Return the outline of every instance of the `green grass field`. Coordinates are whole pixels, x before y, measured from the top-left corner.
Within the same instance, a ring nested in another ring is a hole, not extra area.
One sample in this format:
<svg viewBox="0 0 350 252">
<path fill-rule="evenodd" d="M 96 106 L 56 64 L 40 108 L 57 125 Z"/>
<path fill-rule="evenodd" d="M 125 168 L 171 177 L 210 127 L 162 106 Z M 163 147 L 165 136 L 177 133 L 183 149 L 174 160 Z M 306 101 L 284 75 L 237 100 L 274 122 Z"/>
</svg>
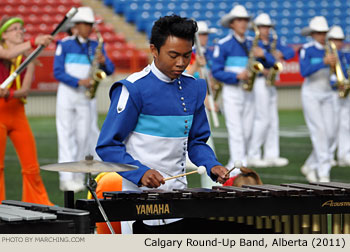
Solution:
<svg viewBox="0 0 350 252">
<path fill-rule="evenodd" d="M 302 112 L 298 111 L 280 111 L 280 127 L 281 135 L 280 140 L 281 152 L 281 156 L 288 158 L 290 162 L 288 166 L 281 168 L 266 168 L 256 169 L 265 184 L 276 184 L 297 182 L 302 183 L 308 183 L 300 172 L 300 168 L 303 163 L 311 151 L 311 143 L 307 131 L 303 117 Z M 54 117 L 31 117 L 29 120 L 36 139 L 38 154 L 40 165 L 51 164 L 57 163 L 57 138 Z M 5 172 L 7 199 L 17 200 L 21 200 L 21 172 L 19 163 L 14 149 L 10 140 L 8 140 L 5 161 Z M 59 206 L 63 206 L 63 192 L 60 191 L 58 185 L 58 172 L 40 171 L 51 200 L 51 201 Z M 222 115 L 220 118 L 220 128 L 214 130 L 213 133 L 216 151 L 219 161 L 226 165 L 228 158 L 227 138 L 225 136 L 226 131 Z M 331 181 L 349 182 L 350 176 L 350 167 L 334 167 L 331 172 Z M 190 175 L 188 179 L 190 187 L 200 187 L 199 175 Z M 75 199 L 82 198 L 86 198 L 87 191 L 75 194 Z M 99 119 L 100 127 L 102 124 L 105 116 L 101 115 Z"/>
</svg>

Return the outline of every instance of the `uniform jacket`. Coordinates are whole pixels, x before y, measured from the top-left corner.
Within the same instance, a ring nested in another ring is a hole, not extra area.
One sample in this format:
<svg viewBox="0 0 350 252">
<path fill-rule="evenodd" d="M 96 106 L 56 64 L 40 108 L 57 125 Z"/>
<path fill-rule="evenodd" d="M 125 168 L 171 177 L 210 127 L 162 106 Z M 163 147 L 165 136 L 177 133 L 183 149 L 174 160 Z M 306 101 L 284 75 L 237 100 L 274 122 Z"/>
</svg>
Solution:
<svg viewBox="0 0 350 252">
<path fill-rule="evenodd" d="M 89 77 L 90 70 L 93 59 L 98 42 L 94 40 L 88 40 L 88 42 L 83 43 L 79 43 L 76 36 L 71 36 L 65 38 L 57 43 L 57 47 L 54 60 L 54 75 L 56 79 L 63 83 L 72 87 L 77 88 L 78 86 L 78 81 Z M 106 59 L 105 64 L 101 69 L 108 75 L 112 74 L 114 71 L 114 65 L 107 56 L 103 46 L 102 51 Z M 91 61 L 89 61 L 89 56 Z"/>
<path fill-rule="evenodd" d="M 324 64 L 323 59 L 325 55 L 325 47 L 316 41 L 311 41 L 311 42 L 304 44 L 300 50 L 299 54 L 300 72 L 303 77 L 305 77 L 303 85 L 310 89 L 315 90 L 313 91 L 319 90 L 317 91 L 327 92 L 331 91 L 330 80 L 330 70 L 329 65 Z"/>
<path fill-rule="evenodd" d="M 225 38 L 221 39 L 215 47 L 213 57 L 212 75 L 218 80 L 223 82 L 227 84 L 236 84 L 236 85 L 240 83 L 236 76 L 247 68 L 249 51 L 252 46 L 252 38 L 248 37 L 242 44 L 235 38 L 234 33 L 229 33 Z M 259 61 L 266 61 L 266 64 L 273 65 L 275 61 L 274 57 L 267 51 L 263 47 L 265 58 L 263 59 L 259 59 Z"/>
<path fill-rule="evenodd" d="M 136 185 L 140 185 L 140 180 L 148 169 L 156 169 L 165 177 L 177 175 L 185 172 L 186 158 L 186 150 L 192 162 L 198 166 L 202 165 L 206 167 L 208 174 L 213 166 L 220 165 L 211 149 L 206 143 L 210 135 L 210 131 L 203 102 L 206 95 L 206 85 L 203 79 L 196 80 L 193 76 L 182 74 L 177 80 L 171 80 L 159 71 L 153 64 L 140 72 L 132 74 L 126 79 L 114 83 L 110 91 L 111 105 L 105 121 L 102 127 L 96 150 L 101 159 L 105 161 L 135 165 L 139 167 L 136 171 L 119 172 L 123 177 Z M 181 181 L 186 185 L 186 180 L 184 176 Z"/>
</svg>

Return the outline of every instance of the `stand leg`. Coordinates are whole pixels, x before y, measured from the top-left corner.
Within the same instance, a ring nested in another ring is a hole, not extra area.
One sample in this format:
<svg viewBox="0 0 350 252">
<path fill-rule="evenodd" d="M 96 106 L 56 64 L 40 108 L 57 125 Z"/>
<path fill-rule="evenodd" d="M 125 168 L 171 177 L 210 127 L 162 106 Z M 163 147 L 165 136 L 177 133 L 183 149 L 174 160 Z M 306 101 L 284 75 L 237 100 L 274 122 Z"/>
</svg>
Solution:
<svg viewBox="0 0 350 252">
<path fill-rule="evenodd" d="M 74 192 L 72 191 L 64 191 L 64 207 L 67 208 L 75 208 L 74 205 Z"/>
<path fill-rule="evenodd" d="M 111 234 L 115 234 L 115 232 L 101 204 L 95 192 L 96 188 L 96 181 L 91 178 L 91 173 L 89 173 L 88 176 L 88 181 L 87 186 L 88 190 L 89 190 L 98 206 L 98 208 L 103 217 L 104 221 L 108 224 L 107 225 L 111 232 Z"/>
</svg>

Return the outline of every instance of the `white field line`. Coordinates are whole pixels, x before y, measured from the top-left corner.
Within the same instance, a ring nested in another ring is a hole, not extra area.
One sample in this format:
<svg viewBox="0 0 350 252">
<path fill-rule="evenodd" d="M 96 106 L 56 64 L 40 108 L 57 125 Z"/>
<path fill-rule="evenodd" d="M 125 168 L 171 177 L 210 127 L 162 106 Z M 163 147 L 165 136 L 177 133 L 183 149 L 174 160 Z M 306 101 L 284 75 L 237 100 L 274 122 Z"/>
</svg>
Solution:
<svg viewBox="0 0 350 252">
<path fill-rule="evenodd" d="M 280 137 L 293 138 L 305 138 L 309 137 L 309 133 L 306 127 L 297 127 L 299 128 L 290 129 L 286 128 L 280 129 L 279 134 Z M 228 135 L 227 131 L 214 131 L 216 130 L 212 131 L 212 136 L 215 138 L 227 138 L 228 136 Z"/>
</svg>

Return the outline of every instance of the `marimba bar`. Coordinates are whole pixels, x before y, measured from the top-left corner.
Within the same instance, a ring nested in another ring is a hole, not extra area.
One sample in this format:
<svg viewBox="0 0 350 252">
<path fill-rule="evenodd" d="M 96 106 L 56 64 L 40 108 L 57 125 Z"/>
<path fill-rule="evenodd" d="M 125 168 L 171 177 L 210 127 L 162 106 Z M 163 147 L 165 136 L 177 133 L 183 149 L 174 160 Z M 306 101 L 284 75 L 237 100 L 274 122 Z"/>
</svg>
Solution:
<svg viewBox="0 0 350 252">
<path fill-rule="evenodd" d="M 91 233 L 90 227 L 91 228 L 89 216 L 89 212 L 82 210 L 37 204 L 11 200 L 4 200 L 0 206 L 0 233 L 5 234 L 63 234 L 86 233 Z"/>
<path fill-rule="evenodd" d="M 215 186 L 211 189 L 199 188 L 192 188 L 170 191 L 155 190 L 139 191 L 105 192 L 101 203 L 110 221 L 142 220 L 151 219 L 178 218 L 197 218 L 215 221 L 243 224 L 253 228 L 255 233 L 339 233 L 350 234 L 350 184 L 332 182 L 330 183 L 302 184 L 298 183 L 275 185 L 246 185 L 242 187 L 224 186 Z M 92 224 L 103 221 L 94 201 L 81 199 L 76 201 L 76 208 L 89 211 Z M 328 230 L 328 223 L 331 223 L 332 230 Z"/>
</svg>

